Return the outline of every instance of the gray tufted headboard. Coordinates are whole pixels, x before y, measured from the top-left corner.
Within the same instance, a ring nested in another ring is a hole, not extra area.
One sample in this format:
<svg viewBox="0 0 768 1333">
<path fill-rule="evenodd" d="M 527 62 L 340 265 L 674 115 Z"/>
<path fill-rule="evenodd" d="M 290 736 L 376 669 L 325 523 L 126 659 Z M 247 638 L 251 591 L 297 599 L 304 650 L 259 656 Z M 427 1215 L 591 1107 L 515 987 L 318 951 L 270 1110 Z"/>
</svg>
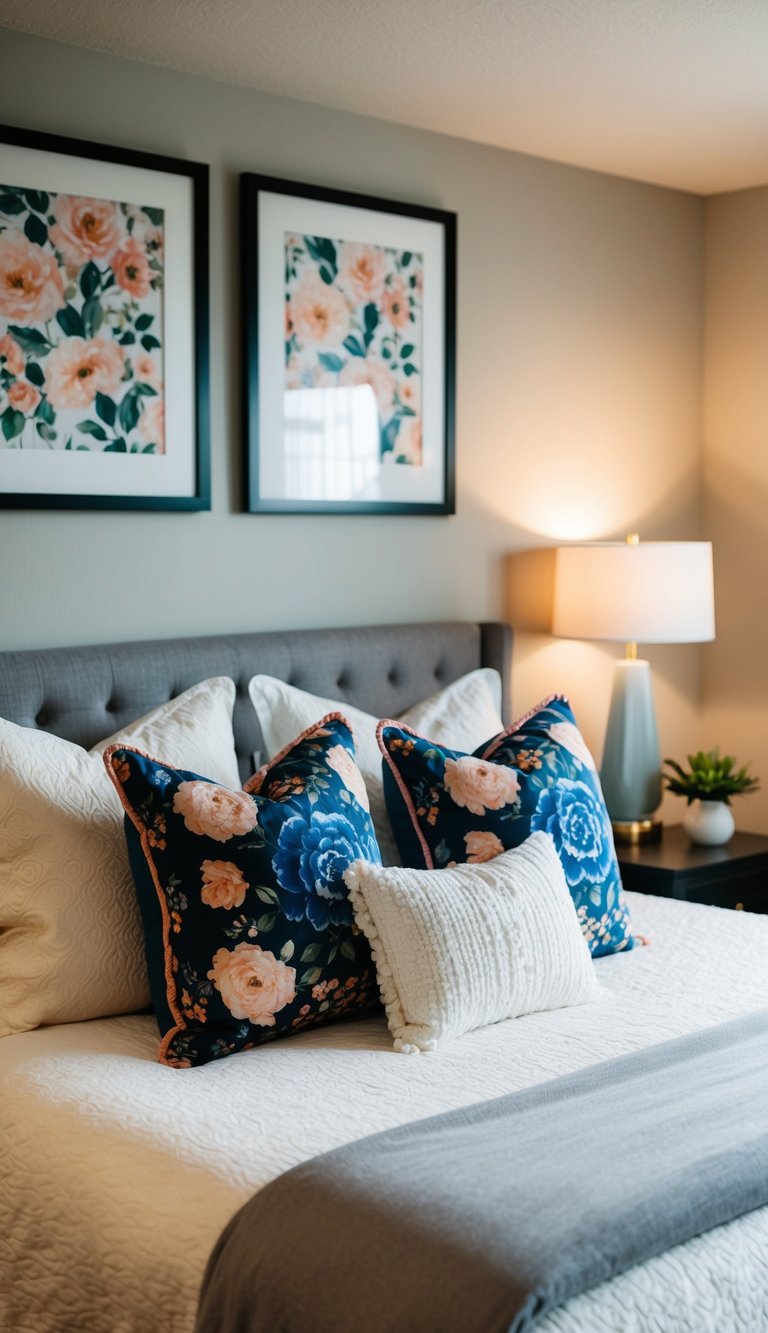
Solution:
<svg viewBox="0 0 768 1333">
<path fill-rule="evenodd" d="M 263 746 L 246 687 L 255 673 L 273 675 L 310 692 L 347 702 L 380 716 L 394 716 L 477 666 L 494 666 L 502 677 L 505 721 L 509 721 L 509 684 L 512 642 L 512 629 L 499 623 L 438 622 L 424 625 L 393 625 L 331 630 L 251 633 L 70 648 L 0 653 L 0 716 L 22 725 L 46 730 L 88 747 L 203 679 L 217 675 L 232 676 L 237 686 L 234 728 L 242 776 L 252 772 L 252 755 Z"/>
</svg>

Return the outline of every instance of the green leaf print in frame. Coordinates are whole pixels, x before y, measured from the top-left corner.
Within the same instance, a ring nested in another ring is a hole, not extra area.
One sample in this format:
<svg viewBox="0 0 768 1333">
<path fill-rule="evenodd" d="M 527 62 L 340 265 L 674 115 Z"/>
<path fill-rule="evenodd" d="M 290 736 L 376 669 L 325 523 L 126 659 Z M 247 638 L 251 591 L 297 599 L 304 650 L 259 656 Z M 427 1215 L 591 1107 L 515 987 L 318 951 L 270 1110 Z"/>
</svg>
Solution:
<svg viewBox="0 0 768 1333">
<path fill-rule="evenodd" d="M 208 166 L 5 126 L 0 128 L 0 506 L 21 508 L 210 509 L 208 396 Z"/>
</svg>

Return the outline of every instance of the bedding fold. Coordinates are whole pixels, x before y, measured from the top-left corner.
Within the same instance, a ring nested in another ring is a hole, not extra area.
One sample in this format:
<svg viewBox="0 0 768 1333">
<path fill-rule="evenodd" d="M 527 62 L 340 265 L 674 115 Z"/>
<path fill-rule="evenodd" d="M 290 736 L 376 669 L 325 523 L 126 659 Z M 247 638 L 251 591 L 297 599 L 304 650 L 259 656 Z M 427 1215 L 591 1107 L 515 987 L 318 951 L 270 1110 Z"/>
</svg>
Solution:
<svg viewBox="0 0 768 1333">
<path fill-rule="evenodd" d="M 768 1014 L 766 1010 L 502 1097 L 379 1133 L 312 1159 L 268 1184 L 235 1215 L 214 1249 L 203 1281 L 196 1333 L 374 1333 L 527 1333 L 546 1312 L 632 1266 L 768 1202 Z"/>
</svg>

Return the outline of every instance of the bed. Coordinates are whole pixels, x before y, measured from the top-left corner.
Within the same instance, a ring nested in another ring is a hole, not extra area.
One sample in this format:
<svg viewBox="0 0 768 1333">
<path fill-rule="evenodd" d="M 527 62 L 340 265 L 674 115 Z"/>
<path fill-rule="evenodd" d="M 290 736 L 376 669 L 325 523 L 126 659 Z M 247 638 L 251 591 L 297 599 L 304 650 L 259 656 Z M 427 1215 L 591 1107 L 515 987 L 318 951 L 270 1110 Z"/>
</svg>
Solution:
<svg viewBox="0 0 768 1333">
<path fill-rule="evenodd" d="M 39 1028 L 0 1040 L 0 1121 L 3 1149 L 0 1165 L 0 1327 L 17 1333 L 88 1329 L 89 1333 L 191 1333 L 199 1285 L 210 1250 L 228 1220 L 255 1192 L 295 1164 L 367 1134 L 525 1087 L 768 1006 L 768 919 L 629 893 L 635 928 L 650 938 L 652 946 L 594 961 L 607 995 L 597 1003 L 524 1017 L 477 1030 L 426 1056 L 408 1058 L 395 1052 L 383 1016 L 327 1026 L 199 1068 L 176 1071 L 156 1063 L 157 1027 L 151 1013 L 137 1013 Z M 478 666 L 496 666 L 508 682 L 511 632 L 501 625 L 439 624 L 248 635 L 0 655 L 0 716 L 88 745 L 209 675 L 226 674 L 236 681 L 235 734 L 243 778 L 264 746 L 247 695 L 247 680 L 258 671 L 389 717 Z M 759 1209 L 640 1265 L 565 1304 L 540 1322 L 541 1333 L 700 1333 L 768 1329 L 768 1209 Z"/>
</svg>

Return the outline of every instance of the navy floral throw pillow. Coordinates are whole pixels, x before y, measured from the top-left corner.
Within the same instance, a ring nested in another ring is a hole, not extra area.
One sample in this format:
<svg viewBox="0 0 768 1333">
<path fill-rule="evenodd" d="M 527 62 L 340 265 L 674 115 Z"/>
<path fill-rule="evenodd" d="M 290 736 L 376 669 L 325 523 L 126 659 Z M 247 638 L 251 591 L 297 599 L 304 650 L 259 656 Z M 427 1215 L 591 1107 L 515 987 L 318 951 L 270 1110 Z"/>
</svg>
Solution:
<svg viewBox="0 0 768 1333">
<path fill-rule="evenodd" d="M 381 722 L 377 734 L 384 758 L 384 787 L 388 811 L 404 865 L 434 869 L 456 864 L 485 861 L 521 843 L 539 829 L 552 835 L 585 937 L 594 957 L 633 948 L 630 918 L 623 894 L 610 823 L 594 763 L 565 696 L 552 696 L 536 707 L 530 714 L 468 755 L 437 745 L 395 722 Z"/>
<path fill-rule="evenodd" d="M 381 864 L 364 783 L 356 763 L 350 727 L 340 714 L 329 714 L 252 778 L 243 791 L 232 791 L 200 775 L 176 769 L 127 746 L 111 746 L 103 758 L 126 811 L 126 837 L 144 928 L 151 992 L 161 1034 L 160 1061 L 173 1066 L 197 1065 L 325 1021 L 379 1007 L 379 995 L 368 943 L 356 927 L 342 874 L 358 858 Z"/>
</svg>

